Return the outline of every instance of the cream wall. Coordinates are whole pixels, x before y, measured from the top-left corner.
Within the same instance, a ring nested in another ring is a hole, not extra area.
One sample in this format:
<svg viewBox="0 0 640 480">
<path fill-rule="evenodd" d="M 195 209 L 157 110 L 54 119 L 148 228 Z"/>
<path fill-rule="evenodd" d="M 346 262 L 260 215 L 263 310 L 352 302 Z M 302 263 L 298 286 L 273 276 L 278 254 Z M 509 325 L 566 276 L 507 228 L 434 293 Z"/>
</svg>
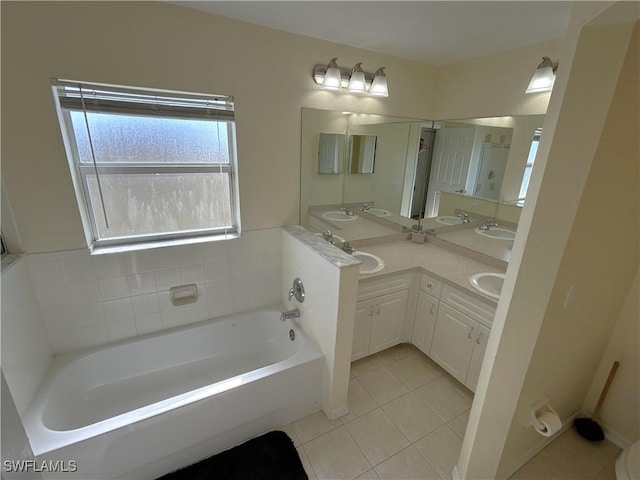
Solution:
<svg viewBox="0 0 640 480">
<path fill-rule="evenodd" d="M 524 94 L 533 73 L 544 56 L 550 56 L 552 60 L 561 62 L 561 68 L 567 68 L 561 55 L 562 39 L 554 39 L 529 46 L 515 49 L 498 54 L 473 59 L 440 67 L 437 71 L 437 82 L 436 119 L 458 119 L 512 115 L 526 115 L 543 114 L 547 111 L 550 93 Z"/>
<path fill-rule="evenodd" d="M 632 72 L 637 71 L 637 50 L 626 56 L 629 44 L 637 46 L 637 39 L 631 40 L 632 24 L 583 28 L 585 20 L 580 11 L 574 14 L 566 44 L 566 70 L 559 72 L 544 126 L 549 135 L 543 137 L 539 166 L 532 177 L 532 197 L 524 207 L 503 292 L 504 299 L 499 303 L 458 467 L 462 478 L 502 478 L 548 441 L 526 426 L 530 406 L 535 400 L 548 397 L 565 422 L 580 409 L 603 350 L 627 291 L 618 289 L 615 285 L 628 285 L 637 268 L 638 256 L 638 147 L 637 76 L 634 84 Z M 592 67 L 594 62 L 601 66 L 595 72 Z"/>
<path fill-rule="evenodd" d="M 159 2 L 2 2 L 2 174 L 27 253 L 79 248 L 85 243 L 49 86 L 50 77 L 177 90 L 234 95 L 236 104 L 241 210 L 243 229 L 252 230 L 297 223 L 299 211 L 300 110 L 302 106 L 429 119 L 434 116 L 435 67 L 425 64 L 286 33 Z M 363 62 L 368 71 L 386 65 L 390 96 L 385 99 L 327 92 L 312 81 L 312 67 L 337 55 L 341 67 Z"/>
<path fill-rule="evenodd" d="M 610 338 L 584 402 L 584 409 L 588 412 L 593 412 L 614 360 L 620 361 L 620 365 L 599 416 L 598 422 L 602 425 L 611 433 L 617 435 L 619 443 L 628 444 L 640 439 L 640 350 L 637 345 L 640 338 L 640 324 L 638 271 L 634 277 Z M 619 289 L 624 289 L 622 283 Z"/>
</svg>

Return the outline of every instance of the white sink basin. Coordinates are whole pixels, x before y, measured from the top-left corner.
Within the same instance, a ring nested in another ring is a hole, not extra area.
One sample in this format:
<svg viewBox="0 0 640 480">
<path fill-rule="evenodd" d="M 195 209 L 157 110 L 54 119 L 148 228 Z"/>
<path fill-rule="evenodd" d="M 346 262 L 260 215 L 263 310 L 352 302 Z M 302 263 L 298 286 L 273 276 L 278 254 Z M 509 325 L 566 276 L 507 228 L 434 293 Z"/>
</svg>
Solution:
<svg viewBox="0 0 640 480">
<path fill-rule="evenodd" d="M 440 223 L 442 223 L 448 225 L 455 225 L 460 224 L 462 223 L 462 219 L 458 217 L 450 216 L 444 216 L 440 217 L 437 217 L 436 220 Z"/>
<path fill-rule="evenodd" d="M 469 279 L 471 286 L 483 294 L 497 300 L 500 296 L 503 285 L 505 274 L 497 273 L 484 272 L 482 273 L 474 274 Z"/>
<path fill-rule="evenodd" d="M 375 273 L 381 271 L 385 267 L 385 263 L 381 258 L 369 253 L 360 251 L 356 251 L 351 255 L 361 261 L 359 273 L 362 274 L 368 274 Z"/>
<path fill-rule="evenodd" d="M 391 212 L 388 211 L 383 209 L 375 208 L 370 208 L 366 210 L 367 213 L 380 217 L 386 217 L 391 215 Z"/>
<path fill-rule="evenodd" d="M 333 221 L 352 221 L 357 219 L 359 217 L 356 215 L 348 215 L 341 211 L 330 211 L 322 214 L 323 218 Z"/>
<path fill-rule="evenodd" d="M 505 229 L 496 227 L 491 227 L 487 230 L 483 230 L 478 227 L 475 230 L 478 234 L 492 238 L 496 239 L 507 240 L 514 240 L 515 236 L 515 231 Z"/>
</svg>

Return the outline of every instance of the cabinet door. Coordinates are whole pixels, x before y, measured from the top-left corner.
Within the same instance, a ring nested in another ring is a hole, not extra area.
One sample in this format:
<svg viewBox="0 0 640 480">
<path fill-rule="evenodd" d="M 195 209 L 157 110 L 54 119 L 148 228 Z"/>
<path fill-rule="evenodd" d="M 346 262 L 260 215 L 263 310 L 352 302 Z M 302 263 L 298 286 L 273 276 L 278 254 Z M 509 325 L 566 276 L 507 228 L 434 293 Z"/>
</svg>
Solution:
<svg viewBox="0 0 640 480">
<path fill-rule="evenodd" d="M 439 300 L 428 294 L 422 291 L 419 291 L 416 311 L 412 336 L 412 343 L 424 353 L 429 355 L 431 349 L 433 334 L 435 327 L 437 315 Z"/>
<path fill-rule="evenodd" d="M 371 317 L 371 327 L 370 346 L 369 353 L 375 353 L 400 343 L 405 322 L 408 298 L 408 289 L 403 291 L 381 296 L 373 299 L 373 317 Z"/>
<path fill-rule="evenodd" d="M 471 391 L 475 392 L 483 360 L 485 353 L 490 330 L 482 325 L 477 325 L 478 330 L 476 336 L 469 368 L 465 384 Z"/>
<path fill-rule="evenodd" d="M 477 322 L 447 305 L 441 302 L 438 311 L 431 351 L 431 357 L 455 378 L 463 384 L 466 380 L 478 326 Z"/>
<path fill-rule="evenodd" d="M 356 303 L 356 309 L 352 349 L 352 361 L 365 357 L 369 354 L 369 350 L 371 327 L 371 320 L 373 312 L 373 301 L 364 301 Z"/>
</svg>

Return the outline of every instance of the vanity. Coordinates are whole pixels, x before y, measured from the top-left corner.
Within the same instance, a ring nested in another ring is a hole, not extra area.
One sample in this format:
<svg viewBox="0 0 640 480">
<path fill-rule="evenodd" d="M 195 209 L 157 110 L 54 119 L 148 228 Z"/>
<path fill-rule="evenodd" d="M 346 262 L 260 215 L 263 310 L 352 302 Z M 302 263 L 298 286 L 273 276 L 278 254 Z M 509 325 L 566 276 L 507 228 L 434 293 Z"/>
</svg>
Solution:
<svg viewBox="0 0 640 480">
<path fill-rule="evenodd" d="M 533 161 L 529 157 L 544 116 L 435 121 L 327 111 L 302 108 L 301 201 L 300 223 L 311 231 L 329 240 L 367 261 L 361 266 L 356 302 L 351 360 L 355 361 L 402 343 L 413 344 L 471 391 L 475 391 L 520 214 L 526 174 Z M 412 234 L 427 240 L 419 243 L 410 241 Z"/>
</svg>

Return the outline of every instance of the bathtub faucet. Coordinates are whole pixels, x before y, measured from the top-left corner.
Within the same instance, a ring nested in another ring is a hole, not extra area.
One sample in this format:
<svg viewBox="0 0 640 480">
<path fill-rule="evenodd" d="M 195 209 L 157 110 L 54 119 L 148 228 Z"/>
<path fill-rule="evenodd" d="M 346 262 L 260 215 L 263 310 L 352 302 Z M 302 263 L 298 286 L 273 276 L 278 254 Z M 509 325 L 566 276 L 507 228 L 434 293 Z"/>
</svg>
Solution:
<svg viewBox="0 0 640 480">
<path fill-rule="evenodd" d="M 281 319 L 282 321 L 297 318 L 299 318 L 301 314 L 299 308 L 294 308 L 294 309 L 282 312 Z"/>
</svg>

